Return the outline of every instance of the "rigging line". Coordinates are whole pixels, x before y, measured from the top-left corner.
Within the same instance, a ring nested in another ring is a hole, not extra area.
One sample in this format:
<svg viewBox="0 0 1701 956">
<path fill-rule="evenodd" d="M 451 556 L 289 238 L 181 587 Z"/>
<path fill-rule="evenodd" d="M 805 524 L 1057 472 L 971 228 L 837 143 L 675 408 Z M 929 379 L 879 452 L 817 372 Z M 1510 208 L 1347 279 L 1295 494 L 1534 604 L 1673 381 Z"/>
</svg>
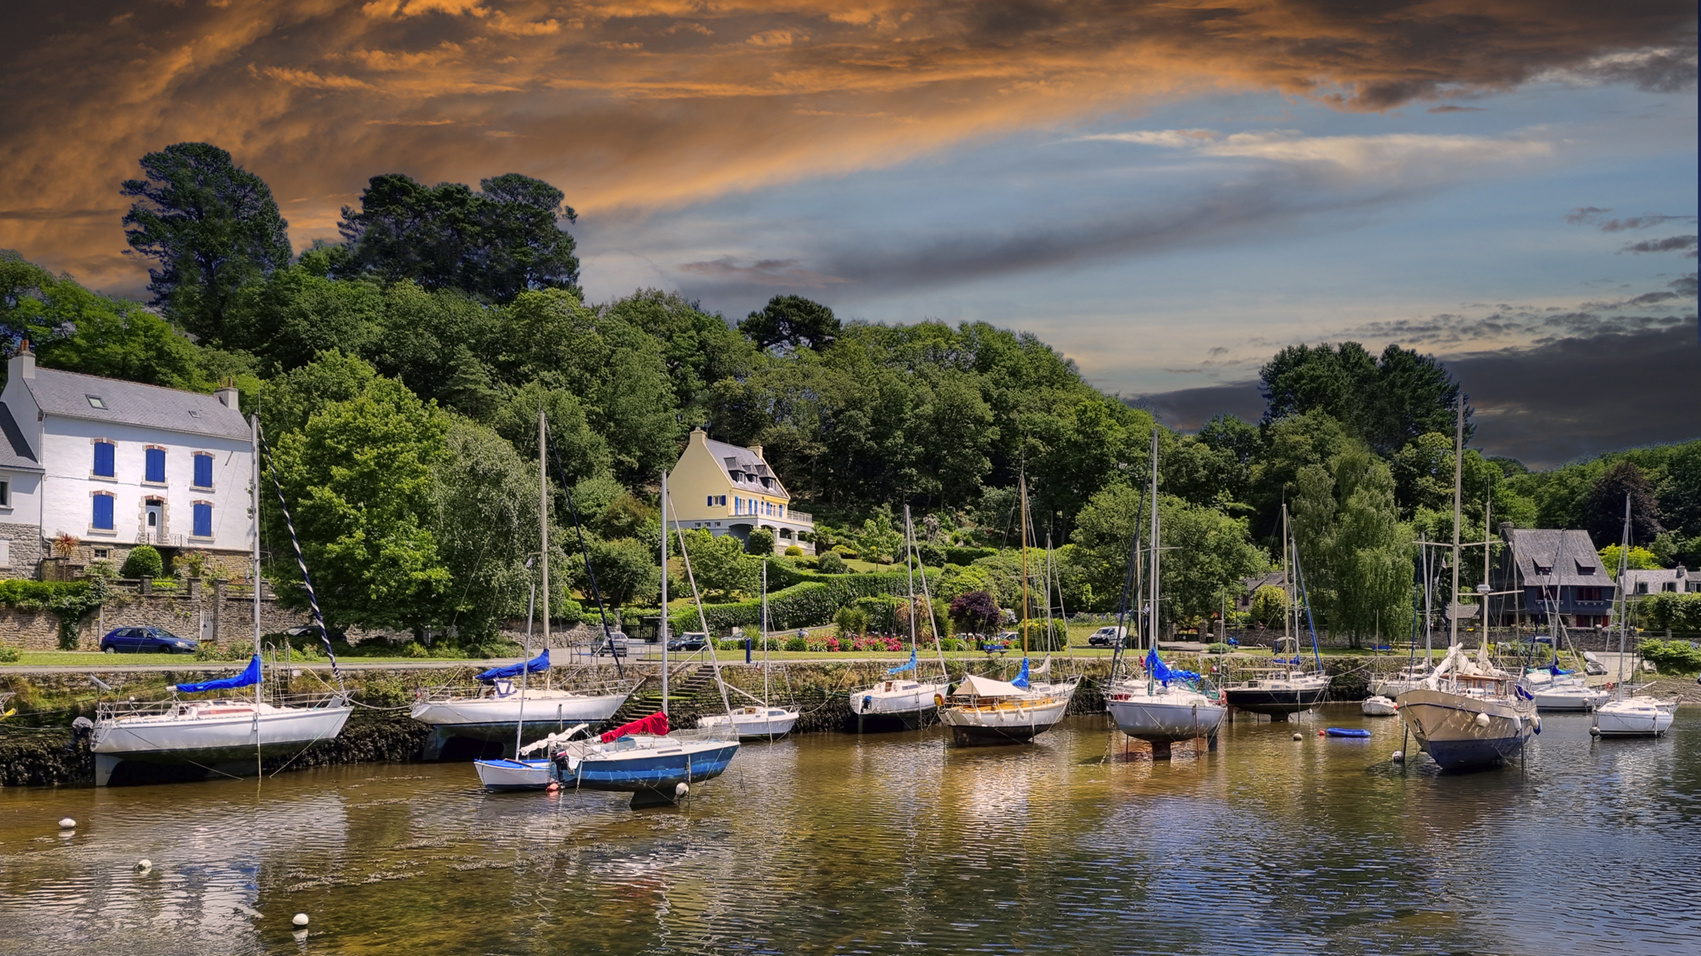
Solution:
<svg viewBox="0 0 1701 956">
<path fill-rule="evenodd" d="M 280 506 L 303 579 L 314 621 L 317 626 L 340 690 L 346 694 L 346 689 L 315 592 L 295 527 L 283 493 L 274 454 L 266 441 L 256 417 L 255 432 L 259 443 L 264 452 Z M 257 575 L 254 585 L 257 594 L 262 585 Z M 258 537 L 260 515 L 256 512 L 256 534 Z"/>
<path fill-rule="evenodd" d="M 545 419 L 545 436 L 558 474 L 580 546 L 593 596 L 598 608 L 599 618 L 604 635 L 605 646 L 612 643 L 606 612 L 596 580 L 590 556 L 572 494 L 567 482 L 566 473 L 560 459 L 559 448 Z M 611 652 L 619 677 L 624 678 L 622 654 Z M 543 559 L 547 561 L 549 556 L 545 555 Z"/>
</svg>

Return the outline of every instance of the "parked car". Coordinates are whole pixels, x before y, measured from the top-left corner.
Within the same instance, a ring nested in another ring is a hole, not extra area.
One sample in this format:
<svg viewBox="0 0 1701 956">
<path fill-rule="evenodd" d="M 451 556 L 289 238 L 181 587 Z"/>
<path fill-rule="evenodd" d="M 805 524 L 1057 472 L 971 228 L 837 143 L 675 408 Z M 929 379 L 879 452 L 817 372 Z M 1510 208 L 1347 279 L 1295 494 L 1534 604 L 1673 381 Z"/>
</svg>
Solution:
<svg viewBox="0 0 1701 956">
<path fill-rule="evenodd" d="M 1092 633 L 1087 640 L 1088 646 L 1096 646 L 1113 647 L 1119 642 L 1125 642 L 1127 635 L 1127 627 L 1105 626 Z"/>
<path fill-rule="evenodd" d="M 703 649 L 707 644 L 707 634 L 700 632 L 687 632 L 668 641 L 667 647 L 668 651 L 693 651 Z"/>
<path fill-rule="evenodd" d="M 603 639 L 599 639 L 593 652 L 597 656 L 607 655 L 619 658 L 628 656 L 628 637 L 621 632 L 615 631 Z"/>
<path fill-rule="evenodd" d="M 178 637 L 160 627 L 143 626 L 139 627 L 122 627 L 111 630 L 101 639 L 100 648 L 104 653 L 131 652 L 158 653 L 195 653 L 199 646 L 197 641 Z"/>
</svg>

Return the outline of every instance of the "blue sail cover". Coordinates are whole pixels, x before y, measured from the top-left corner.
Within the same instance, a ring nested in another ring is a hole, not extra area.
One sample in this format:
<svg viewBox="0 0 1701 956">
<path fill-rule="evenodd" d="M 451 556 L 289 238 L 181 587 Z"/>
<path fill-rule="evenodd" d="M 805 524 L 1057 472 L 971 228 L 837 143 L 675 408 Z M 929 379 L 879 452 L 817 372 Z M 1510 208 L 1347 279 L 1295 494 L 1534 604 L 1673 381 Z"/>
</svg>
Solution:
<svg viewBox="0 0 1701 956">
<path fill-rule="evenodd" d="M 180 693 L 194 693 L 217 690 L 236 689 L 255 685 L 261 682 L 261 661 L 257 654 L 251 660 L 246 669 L 239 674 L 231 677 L 198 683 L 176 684 L 174 690 Z"/>
<path fill-rule="evenodd" d="M 1016 677 L 1010 681 L 1011 685 L 1016 687 L 1025 689 L 1029 687 L 1029 660 L 1024 657 L 1020 671 Z"/>
<path fill-rule="evenodd" d="M 1198 680 L 1200 675 L 1194 672 L 1170 668 L 1159 659 L 1154 648 L 1148 652 L 1146 660 L 1147 669 L 1153 679 L 1165 684 L 1173 680 Z"/>
<path fill-rule="evenodd" d="M 895 675 L 906 672 L 915 670 L 918 666 L 916 650 L 912 647 L 912 652 L 907 663 L 888 669 L 888 675 Z"/>
<path fill-rule="evenodd" d="M 1559 659 L 1555 658 L 1555 660 L 1549 665 L 1547 669 L 1551 675 L 1556 677 L 1568 675 L 1575 672 L 1572 670 L 1567 670 L 1560 667 Z"/>
<path fill-rule="evenodd" d="M 526 673 L 536 673 L 550 669 L 549 651 L 546 647 L 537 657 L 529 661 L 490 669 L 476 675 L 476 679 L 481 682 L 490 683 L 500 679 L 512 678 L 521 675 L 522 669 Z"/>
</svg>

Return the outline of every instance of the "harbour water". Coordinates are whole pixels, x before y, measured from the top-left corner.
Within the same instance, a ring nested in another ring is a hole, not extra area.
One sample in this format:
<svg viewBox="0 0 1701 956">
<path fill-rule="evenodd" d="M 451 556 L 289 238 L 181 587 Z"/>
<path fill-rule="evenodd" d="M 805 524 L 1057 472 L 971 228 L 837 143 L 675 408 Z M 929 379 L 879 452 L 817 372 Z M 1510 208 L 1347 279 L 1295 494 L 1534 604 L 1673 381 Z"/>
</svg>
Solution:
<svg viewBox="0 0 1701 956">
<path fill-rule="evenodd" d="M 1288 953 L 1695 954 L 1701 941 L 1701 710 L 1686 706 L 1664 740 L 1592 740 L 1587 717 L 1548 717 L 1523 766 L 1463 776 L 1440 775 L 1422 759 L 1403 769 L 1389 758 L 1403 744 L 1400 719 L 1360 718 L 1355 705 L 1333 705 L 1288 724 L 1234 722 L 1216 750 L 1153 764 L 1101 717 L 1071 717 L 1033 746 L 954 749 L 939 729 L 896 735 L 815 734 L 745 747 L 722 778 L 700 785 L 684 807 L 634 812 L 615 794 L 484 794 L 469 764 L 347 765 L 254 779 L 147 787 L 0 790 L 0 950 L 13 954 L 294 953 L 544 954 L 568 953 Z M 1318 738 L 1323 726 L 1369 727 L 1370 739 Z M 305 934 L 290 925 L 296 912 L 312 917 Z"/>
</svg>

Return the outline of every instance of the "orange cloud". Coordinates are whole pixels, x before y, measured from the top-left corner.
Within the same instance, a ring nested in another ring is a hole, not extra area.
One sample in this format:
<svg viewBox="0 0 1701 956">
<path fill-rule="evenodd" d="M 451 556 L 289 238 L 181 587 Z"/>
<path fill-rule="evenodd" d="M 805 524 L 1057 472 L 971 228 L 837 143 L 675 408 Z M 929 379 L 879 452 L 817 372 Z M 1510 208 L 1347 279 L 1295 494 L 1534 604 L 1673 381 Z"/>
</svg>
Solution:
<svg viewBox="0 0 1701 956">
<path fill-rule="evenodd" d="M 1086 0 L 1013 0 L 993 3 L 772 0 L 369 0 L 234 1 L 227 6 L 160 6 L 140 21 L 59 9 L 13 16 L 11 32 L 32 41 L 0 59 L 0 87 L 7 90 L 6 122 L 0 125 L 0 243 L 99 284 L 137 282 L 141 263 L 122 257 L 120 184 L 145 152 L 185 139 L 215 141 L 268 181 L 291 214 L 294 241 L 333 236 L 337 212 L 372 175 L 399 170 L 435 183 L 519 170 L 552 181 L 585 213 L 660 208 L 775 182 L 872 168 L 1019 129 L 1061 129 L 1102 116 L 1216 91 L 1274 91 L 1348 110 L 1387 110 L 1497 91 L 1535 80 L 1579 83 L 1623 82 L 1658 91 L 1694 82 L 1695 5 L 1669 0 L 1606 5 L 1584 0 L 1383 0 L 1342 6 L 1299 0 L 1169 0 L 1140 4 Z M 1215 143 L 1219 151 L 1322 150 L 1317 159 L 1361 165 L 1388 161 L 1377 142 Z M 60 207 L 109 213 L 67 220 L 19 214 L 19 210 Z"/>
</svg>

